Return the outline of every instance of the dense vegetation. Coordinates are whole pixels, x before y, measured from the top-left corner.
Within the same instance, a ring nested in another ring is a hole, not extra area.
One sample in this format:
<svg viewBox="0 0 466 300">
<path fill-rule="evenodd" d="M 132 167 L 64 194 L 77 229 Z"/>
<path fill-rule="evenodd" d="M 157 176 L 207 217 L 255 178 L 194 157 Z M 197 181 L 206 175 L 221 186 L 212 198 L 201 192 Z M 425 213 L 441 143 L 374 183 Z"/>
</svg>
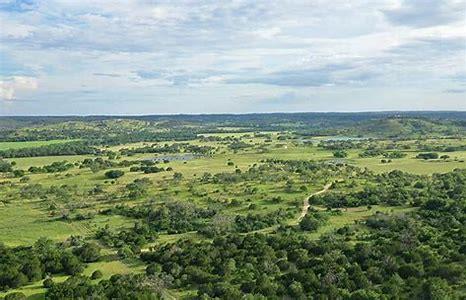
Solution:
<svg viewBox="0 0 466 300">
<path fill-rule="evenodd" d="M 40 239 L 31 247 L 8 248 L 0 243 L 0 290 L 4 290 L 21 286 L 34 281 L 42 279 L 46 276 L 63 273 L 70 275 L 74 275 L 83 271 L 83 262 L 97 261 L 100 257 L 100 250 L 97 245 L 88 243 L 72 247 L 64 245 L 59 245 L 47 239 Z"/>
<path fill-rule="evenodd" d="M 70 142 L 68 143 L 54 144 L 43 146 L 30 148 L 10 149 L 0 151 L 0 157 L 7 158 L 32 157 L 41 156 L 73 155 L 96 154 L 99 152 L 96 148 L 90 146 L 85 143 L 81 142 Z"/>
</svg>

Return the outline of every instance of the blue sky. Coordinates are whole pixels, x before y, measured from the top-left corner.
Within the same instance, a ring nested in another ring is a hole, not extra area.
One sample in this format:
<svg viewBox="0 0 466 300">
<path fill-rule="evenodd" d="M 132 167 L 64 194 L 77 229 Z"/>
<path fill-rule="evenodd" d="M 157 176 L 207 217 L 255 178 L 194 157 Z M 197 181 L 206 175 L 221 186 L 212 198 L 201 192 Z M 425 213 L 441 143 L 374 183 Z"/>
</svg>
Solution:
<svg viewBox="0 0 466 300">
<path fill-rule="evenodd" d="M 0 0 L 0 115 L 115 114 L 215 113 L 298 111 L 442 110 L 466 110 L 466 0 L 409 0 L 257 1 L 195 1 L 21 0 Z"/>
</svg>

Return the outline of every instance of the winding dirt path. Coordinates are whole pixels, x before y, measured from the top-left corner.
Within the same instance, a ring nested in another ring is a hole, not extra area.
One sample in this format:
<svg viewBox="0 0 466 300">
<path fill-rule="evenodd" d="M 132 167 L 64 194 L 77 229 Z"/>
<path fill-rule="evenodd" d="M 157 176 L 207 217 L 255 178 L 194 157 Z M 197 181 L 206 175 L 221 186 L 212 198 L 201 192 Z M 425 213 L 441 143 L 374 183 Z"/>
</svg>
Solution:
<svg viewBox="0 0 466 300">
<path fill-rule="evenodd" d="M 326 184 L 322 190 L 315 192 L 307 196 L 303 201 L 303 205 L 301 213 L 299 217 L 298 218 L 297 223 L 298 223 L 304 218 L 307 213 L 310 206 L 309 200 L 312 196 L 319 195 L 328 191 L 328 189 L 332 186 L 332 182 L 327 184 Z"/>
</svg>

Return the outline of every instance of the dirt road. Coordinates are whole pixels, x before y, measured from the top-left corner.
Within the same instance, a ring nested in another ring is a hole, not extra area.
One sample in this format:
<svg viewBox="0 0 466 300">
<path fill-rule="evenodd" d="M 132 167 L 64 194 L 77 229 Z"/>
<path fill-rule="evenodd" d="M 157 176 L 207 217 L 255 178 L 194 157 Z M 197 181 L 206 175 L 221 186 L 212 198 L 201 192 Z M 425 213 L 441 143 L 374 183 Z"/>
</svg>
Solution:
<svg viewBox="0 0 466 300">
<path fill-rule="evenodd" d="M 309 198 L 313 197 L 311 196 L 319 195 L 326 192 L 331 187 L 332 183 L 327 183 L 322 190 L 315 192 L 308 196 L 303 200 L 303 205 L 301 213 L 299 217 L 298 218 L 298 223 L 302 220 L 307 213 L 308 210 L 310 206 L 309 202 Z"/>
</svg>

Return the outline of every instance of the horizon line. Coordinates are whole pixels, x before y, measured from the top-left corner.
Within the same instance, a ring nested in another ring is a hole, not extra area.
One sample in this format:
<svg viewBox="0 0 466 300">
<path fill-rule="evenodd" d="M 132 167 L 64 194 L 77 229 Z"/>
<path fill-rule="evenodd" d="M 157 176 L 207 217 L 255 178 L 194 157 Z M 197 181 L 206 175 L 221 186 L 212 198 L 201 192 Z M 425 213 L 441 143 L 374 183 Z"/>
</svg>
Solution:
<svg viewBox="0 0 466 300">
<path fill-rule="evenodd" d="M 392 113 L 466 113 L 466 109 L 464 110 L 389 110 L 345 111 L 297 111 L 257 112 L 251 112 L 231 113 L 227 112 L 211 113 L 208 112 L 204 113 L 166 113 L 134 114 L 62 114 L 58 114 L 44 115 L 40 114 L 36 115 L 32 114 L 24 115 L 0 115 L 0 118 L 23 117 L 137 117 L 160 116 L 187 116 L 232 115 L 254 115 L 293 114 L 360 114 L 365 113 L 369 114 L 371 113 L 375 114 Z"/>
</svg>

